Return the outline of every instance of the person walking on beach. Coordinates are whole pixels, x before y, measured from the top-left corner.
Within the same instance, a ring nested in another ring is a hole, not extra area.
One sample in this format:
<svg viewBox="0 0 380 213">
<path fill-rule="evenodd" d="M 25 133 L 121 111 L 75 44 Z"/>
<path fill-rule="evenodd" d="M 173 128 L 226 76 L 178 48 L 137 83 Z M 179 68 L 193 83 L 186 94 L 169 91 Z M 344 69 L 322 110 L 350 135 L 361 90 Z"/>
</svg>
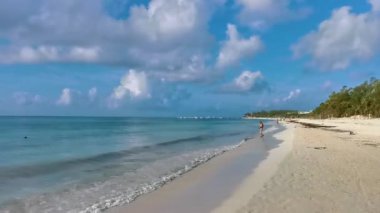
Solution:
<svg viewBox="0 0 380 213">
<path fill-rule="evenodd" d="M 259 125 L 260 133 L 260 137 L 263 137 L 265 135 L 263 133 L 264 129 L 264 125 L 262 121 L 260 121 Z"/>
</svg>

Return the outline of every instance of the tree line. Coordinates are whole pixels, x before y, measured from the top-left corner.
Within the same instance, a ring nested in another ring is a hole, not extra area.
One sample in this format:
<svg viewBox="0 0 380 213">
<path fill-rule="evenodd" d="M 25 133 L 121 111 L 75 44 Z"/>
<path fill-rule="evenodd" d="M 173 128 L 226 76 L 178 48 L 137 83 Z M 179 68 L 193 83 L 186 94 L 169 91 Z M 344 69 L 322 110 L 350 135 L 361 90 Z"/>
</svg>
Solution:
<svg viewBox="0 0 380 213">
<path fill-rule="evenodd" d="M 359 115 L 371 117 L 380 117 L 380 80 L 373 78 L 358 86 L 353 88 L 349 88 L 345 86 L 338 92 L 333 92 L 326 101 L 320 104 L 311 114 L 311 116 L 319 118 L 340 117 L 347 117 Z"/>
<path fill-rule="evenodd" d="M 250 112 L 245 114 L 244 117 L 249 118 L 265 117 L 266 118 L 280 118 L 278 117 L 285 118 L 297 118 L 303 116 L 302 114 L 295 110 L 274 110 L 270 111 L 266 111 L 254 112 Z"/>
<path fill-rule="evenodd" d="M 380 79 L 372 78 L 368 81 L 366 81 L 360 85 L 352 88 L 345 86 L 338 92 L 333 92 L 326 101 L 322 103 L 309 114 L 304 114 L 294 110 L 279 110 L 255 112 L 246 113 L 243 117 L 261 117 L 276 118 L 280 117 L 285 118 L 300 118 L 304 117 L 321 118 L 333 118 L 348 117 L 360 115 L 372 118 L 380 117 Z"/>
</svg>

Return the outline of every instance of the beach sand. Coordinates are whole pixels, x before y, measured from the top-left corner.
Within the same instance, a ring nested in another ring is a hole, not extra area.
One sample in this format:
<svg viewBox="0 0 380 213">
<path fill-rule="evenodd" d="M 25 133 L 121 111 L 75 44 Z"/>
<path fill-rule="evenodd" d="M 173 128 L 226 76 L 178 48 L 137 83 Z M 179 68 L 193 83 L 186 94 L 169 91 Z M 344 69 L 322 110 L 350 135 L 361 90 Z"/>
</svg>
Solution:
<svg viewBox="0 0 380 213">
<path fill-rule="evenodd" d="M 269 157 L 271 150 L 281 149 L 282 144 L 277 135 L 287 134 L 288 130 L 283 126 L 274 124 L 276 125 L 268 129 L 264 138 L 257 137 L 248 140 L 241 146 L 234 150 L 225 153 L 196 168 L 183 176 L 178 178 L 159 189 L 153 192 L 142 196 L 130 204 L 110 209 L 109 212 L 142 212 L 147 213 L 151 212 L 158 213 L 174 213 L 178 212 L 185 213 L 195 213 L 210 212 L 214 209 L 222 204 L 236 189 L 254 170 L 260 162 Z"/>
<path fill-rule="evenodd" d="M 379 212 L 380 202 L 380 120 L 360 120 L 346 119 L 324 120 L 311 120 L 303 119 L 298 122 L 310 123 L 329 126 L 334 126 L 327 128 L 307 128 L 303 125 L 295 123 L 285 123 L 279 128 L 273 129 L 260 142 L 260 138 L 252 139 L 240 147 L 215 158 L 154 192 L 141 197 L 131 204 L 111 209 L 110 212 L 118 212 L 193 213 L 214 212 L 212 213 L 281 212 Z"/>
<path fill-rule="evenodd" d="M 337 132 L 315 128 L 306 128 L 301 125 L 296 125 L 292 151 L 272 178 L 264 184 L 260 191 L 250 198 L 248 204 L 242 206 L 237 212 L 241 213 L 248 212 L 352 212 L 379 212 L 380 205 L 380 120 L 360 120 L 346 119 L 324 120 L 310 120 L 302 119 L 303 122 L 336 126 L 331 129 L 353 131 L 355 135 L 351 135 L 347 132 Z M 235 194 L 231 196 L 239 199 Z M 227 208 L 221 206 L 221 210 Z"/>
<path fill-rule="evenodd" d="M 321 120 L 315 119 L 297 119 L 297 121 L 314 124 L 324 125 L 329 126 L 333 126 L 332 129 L 345 130 L 351 131 L 360 136 L 368 137 L 380 137 L 380 119 L 362 119 L 344 118 L 340 118 L 338 119 L 325 119 Z"/>
<path fill-rule="evenodd" d="M 286 127 L 286 131 L 284 131 L 274 135 L 274 137 L 281 141 L 278 147 L 269 151 L 269 156 L 258 165 L 252 172 L 237 188 L 231 196 L 227 199 L 219 206 L 212 211 L 214 213 L 227 213 L 236 212 L 239 210 L 249 202 L 251 198 L 261 190 L 266 182 L 275 174 L 281 164 L 291 151 L 293 146 L 294 135 L 294 131 L 295 125 L 289 124 Z"/>
</svg>

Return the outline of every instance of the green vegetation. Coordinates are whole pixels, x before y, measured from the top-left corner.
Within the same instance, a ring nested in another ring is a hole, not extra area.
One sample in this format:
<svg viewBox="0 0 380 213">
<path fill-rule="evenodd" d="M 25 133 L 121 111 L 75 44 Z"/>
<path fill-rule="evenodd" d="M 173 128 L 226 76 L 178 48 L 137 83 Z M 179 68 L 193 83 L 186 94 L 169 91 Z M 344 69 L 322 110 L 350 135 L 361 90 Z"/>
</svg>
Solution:
<svg viewBox="0 0 380 213">
<path fill-rule="evenodd" d="M 328 100 L 323 103 L 312 112 L 311 115 L 318 118 L 339 117 L 348 117 L 358 115 L 373 117 L 380 117 L 380 80 L 373 78 L 368 82 L 367 81 L 360 85 L 354 88 L 350 88 L 344 87 L 338 92 L 333 92 L 330 96 Z"/>
<path fill-rule="evenodd" d="M 356 87 L 352 88 L 344 87 L 338 92 L 333 92 L 327 100 L 318 107 L 312 113 L 303 113 L 293 110 L 284 110 L 266 111 L 247 113 L 243 117 L 262 117 L 275 118 L 279 117 L 284 118 L 301 118 L 305 117 L 324 118 L 336 117 L 334 118 L 355 116 L 359 115 L 369 117 L 380 117 L 380 80 L 373 78 Z"/>
<path fill-rule="evenodd" d="M 246 117 L 253 117 L 251 118 L 257 117 L 276 118 L 280 117 L 283 118 L 295 118 L 304 117 L 307 115 L 294 110 L 274 110 L 272 111 L 267 111 L 255 112 L 247 113 L 243 116 Z"/>
</svg>

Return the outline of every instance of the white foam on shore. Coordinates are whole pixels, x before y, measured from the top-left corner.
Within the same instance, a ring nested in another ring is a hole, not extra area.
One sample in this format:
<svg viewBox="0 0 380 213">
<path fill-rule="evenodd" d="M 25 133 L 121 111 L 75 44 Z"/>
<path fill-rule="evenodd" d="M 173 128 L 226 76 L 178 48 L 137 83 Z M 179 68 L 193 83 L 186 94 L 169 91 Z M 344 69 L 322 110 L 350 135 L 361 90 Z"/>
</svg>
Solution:
<svg viewBox="0 0 380 213">
<path fill-rule="evenodd" d="M 178 177 L 205 163 L 215 157 L 220 155 L 224 153 L 235 149 L 239 147 L 245 143 L 247 139 L 245 139 L 239 143 L 235 145 L 227 146 L 209 151 L 205 153 L 201 156 L 194 159 L 188 164 L 172 173 L 161 177 L 150 183 L 140 185 L 134 191 L 122 193 L 117 196 L 104 200 L 94 204 L 79 212 L 84 213 L 101 212 L 112 207 L 128 204 L 132 202 L 137 198 L 142 195 L 152 192 L 160 188 L 164 185 L 172 181 Z"/>
</svg>

